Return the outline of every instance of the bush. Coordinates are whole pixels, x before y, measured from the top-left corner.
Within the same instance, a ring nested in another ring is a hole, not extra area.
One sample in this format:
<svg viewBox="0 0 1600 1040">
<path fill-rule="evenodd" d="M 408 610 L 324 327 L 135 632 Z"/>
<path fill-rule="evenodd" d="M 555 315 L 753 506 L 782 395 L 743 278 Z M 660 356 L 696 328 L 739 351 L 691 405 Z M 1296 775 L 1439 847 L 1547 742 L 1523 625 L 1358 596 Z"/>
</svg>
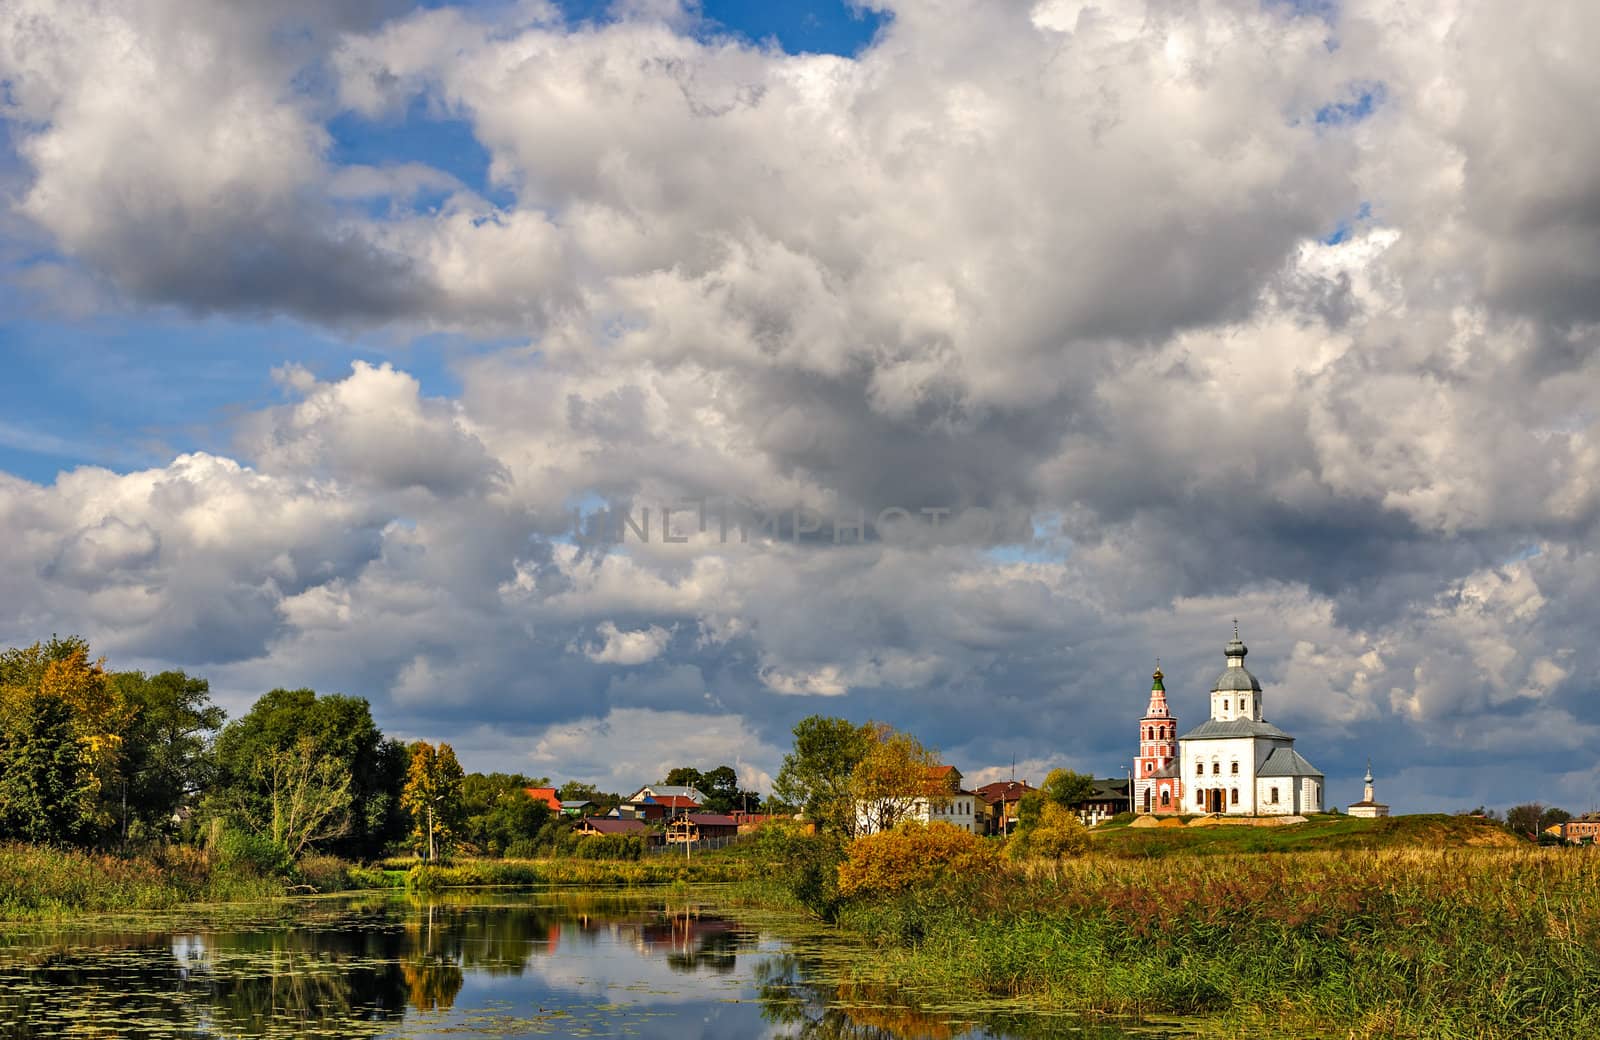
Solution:
<svg viewBox="0 0 1600 1040">
<path fill-rule="evenodd" d="M 1035 822 L 1011 839 L 1007 852 L 1013 860 L 1033 858 L 1053 861 L 1072 856 L 1080 855 L 1088 850 L 1091 840 L 1088 831 L 1073 812 L 1054 802 L 1045 802 Z"/>
<path fill-rule="evenodd" d="M 351 887 L 349 873 L 353 864 L 337 856 L 315 853 L 307 853 L 295 864 L 293 876 L 297 882 L 310 886 L 320 893 L 340 891 Z"/>
<path fill-rule="evenodd" d="M 646 838 L 641 835 L 611 834 L 584 837 L 578 840 L 572 850 L 572 855 L 578 859 L 639 860 L 645 851 Z"/>
<path fill-rule="evenodd" d="M 801 905 L 823 920 L 835 921 L 839 909 L 838 868 L 843 859 L 842 847 L 832 838 L 805 832 L 799 825 L 773 820 L 756 832 L 753 860 L 772 864 L 777 879 Z"/>
<path fill-rule="evenodd" d="M 291 871 L 292 859 L 286 848 L 268 838 L 229 827 L 223 829 L 215 849 L 218 868 L 226 872 L 246 877 L 263 878 L 285 876 Z"/>
<path fill-rule="evenodd" d="M 996 846 L 967 831 L 942 822 L 936 822 L 926 826 L 916 823 L 904 824 L 892 830 L 859 838 L 850 845 L 848 859 L 838 867 L 838 888 L 840 896 L 847 899 L 863 896 L 887 895 L 934 882 L 948 872 L 966 876 L 986 876 L 999 868 L 999 852 Z"/>
</svg>

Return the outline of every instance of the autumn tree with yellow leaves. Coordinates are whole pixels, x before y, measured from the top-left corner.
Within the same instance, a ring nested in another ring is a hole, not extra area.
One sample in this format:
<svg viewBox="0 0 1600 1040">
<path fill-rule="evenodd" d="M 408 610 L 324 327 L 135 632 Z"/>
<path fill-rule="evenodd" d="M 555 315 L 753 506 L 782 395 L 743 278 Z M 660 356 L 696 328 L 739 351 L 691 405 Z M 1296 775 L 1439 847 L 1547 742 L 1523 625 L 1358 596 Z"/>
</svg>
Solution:
<svg viewBox="0 0 1600 1040">
<path fill-rule="evenodd" d="M 0 652 L 0 837 L 54 844 L 87 843 L 110 830 L 115 820 L 106 796 L 119 789 L 122 737 L 132 715 L 102 661 L 90 662 L 87 642 L 77 638 L 53 639 L 48 642 Z"/>
<path fill-rule="evenodd" d="M 425 850 L 429 861 L 436 859 L 440 848 L 450 848 L 461 822 L 463 799 L 464 775 L 451 746 L 442 742 L 436 747 L 424 740 L 410 745 L 410 762 L 406 783 L 401 796 L 402 807 L 409 813 L 413 822 L 413 835 Z"/>
</svg>

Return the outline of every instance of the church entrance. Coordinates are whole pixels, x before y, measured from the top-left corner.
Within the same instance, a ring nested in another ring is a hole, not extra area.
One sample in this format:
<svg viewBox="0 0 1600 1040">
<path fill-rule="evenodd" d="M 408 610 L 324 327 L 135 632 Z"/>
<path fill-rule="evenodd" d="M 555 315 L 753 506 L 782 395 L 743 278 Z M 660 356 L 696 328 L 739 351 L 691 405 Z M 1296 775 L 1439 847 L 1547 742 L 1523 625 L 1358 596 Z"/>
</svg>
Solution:
<svg viewBox="0 0 1600 1040">
<path fill-rule="evenodd" d="M 1207 802 L 1206 812 L 1211 813 L 1222 813 L 1226 811 L 1225 794 L 1222 788 L 1211 789 L 1206 792 Z"/>
</svg>

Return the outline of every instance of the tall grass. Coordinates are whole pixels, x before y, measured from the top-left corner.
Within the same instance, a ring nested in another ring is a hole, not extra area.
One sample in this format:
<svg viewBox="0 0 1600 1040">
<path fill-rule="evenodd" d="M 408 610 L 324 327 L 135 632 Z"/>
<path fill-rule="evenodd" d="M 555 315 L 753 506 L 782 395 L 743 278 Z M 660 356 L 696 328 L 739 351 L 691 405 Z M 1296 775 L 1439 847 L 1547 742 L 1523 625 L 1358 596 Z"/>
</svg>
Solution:
<svg viewBox="0 0 1600 1040">
<path fill-rule="evenodd" d="M 676 882 L 709 883 L 743 880 L 757 875 L 764 866 L 747 858 L 704 855 L 684 860 L 664 855 L 640 860 L 597 860 L 562 858 L 523 860 L 470 860 L 438 865 L 405 860 L 387 860 L 377 869 L 351 871 L 352 882 L 360 887 L 403 887 L 414 892 L 463 887 L 622 886 L 658 885 Z"/>
<path fill-rule="evenodd" d="M 283 882 L 246 871 L 219 869 L 207 855 L 189 847 L 169 846 L 141 856 L 123 857 L 15 843 L 0 845 L 0 920 L 59 918 L 82 912 L 165 909 L 191 903 L 271 898 L 284 892 Z"/>
<path fill-rule="evenodd" d="M 887 899 L 846 904 L 839 922 L 878 944 L 882 955 L 858 969 L 864 979 L 916 988 L 923 980 L 937 979 L 941 989 L 967 988 L 1065 1007 L 1120 1013 L 1222 1012 L 1243 1022 L 1333 1024 L 1350 1037 L 1519 1037 L 1596 1035 L 1600 1021 L 1600 855 L 1572 850 L 1413 850 L 1178 856 L 1142 861 L 1093 856 L 1065 863 L 1057 870 L 974 878 Z"/>
</svg>

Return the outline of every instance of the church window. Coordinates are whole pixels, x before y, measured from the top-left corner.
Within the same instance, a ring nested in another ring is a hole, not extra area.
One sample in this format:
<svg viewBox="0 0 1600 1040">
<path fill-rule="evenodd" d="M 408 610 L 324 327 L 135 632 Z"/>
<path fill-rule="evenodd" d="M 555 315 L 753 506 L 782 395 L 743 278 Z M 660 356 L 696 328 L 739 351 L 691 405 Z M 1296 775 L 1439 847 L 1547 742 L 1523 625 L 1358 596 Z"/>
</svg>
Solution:
<svg viewBox="0 0 1600 1040">
<path fill-rule="evenodd" d="M 1204 764 L 1200 762 L 1197 762 L 1195 772 L 1196 776 L 1204 776 Z"/>
<path fill-rule="evenodd" d="M 1212 762 L 1212 771 L 1213 775 L 1220 775 L 1220 762 Z"/>
<path fill-rule="evenodd" d="M 1270 801 L 1275 804 L 1279 802 L 1279 788 L 1275 786 L 1270 789 Z"/>
<path fill-rule="evenodd" d="M 1238 775 L 1239 771 L 1239 764 L 1236 760 L 1235 762 L 1231 763 L 1231 773 L 1234 775 Z"/>
<path fill-rule="evenodd" d="M 1231 803 L 1235 805 L 1239 804 L 1239 793 L 1237 787 L 1231 790 Z"/>
<path fill-rule="evenodd" d="M 1170 791 L 1164 788 L 1162 789 L 1161 796 L 1161 804 L 1164 808 L 1170 805 Z"/>
</svg>

